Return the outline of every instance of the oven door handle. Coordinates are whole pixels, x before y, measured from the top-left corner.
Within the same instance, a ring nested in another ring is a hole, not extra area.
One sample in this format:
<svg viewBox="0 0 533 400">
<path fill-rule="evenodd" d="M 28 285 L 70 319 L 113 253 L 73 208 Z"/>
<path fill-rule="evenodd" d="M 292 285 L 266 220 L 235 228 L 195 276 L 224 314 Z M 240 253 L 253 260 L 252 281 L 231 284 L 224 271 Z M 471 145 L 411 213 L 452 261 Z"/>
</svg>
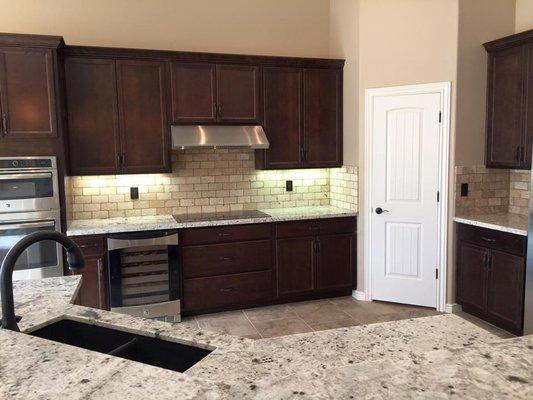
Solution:
<svg viewBox="0 0 533 400">
<path fill-rule="evenodd" d="M 51 221 L 29 222 L 21 222 L 23 221 L 9 224 L 0 224 L 0 231 L 25 228 L 42 227 L 55 227 L 55 221 Z"/>
<path fill-rule="evenodd" d="M 0 177 L 0 181 L 4 180 L 23 179 L 32 179 L 47 178 L 51 178 L 53 173 L 49 172 L 45 172 L 43 173 L 29 173 L 7 174 L 1 174 Z"/>
</svg>

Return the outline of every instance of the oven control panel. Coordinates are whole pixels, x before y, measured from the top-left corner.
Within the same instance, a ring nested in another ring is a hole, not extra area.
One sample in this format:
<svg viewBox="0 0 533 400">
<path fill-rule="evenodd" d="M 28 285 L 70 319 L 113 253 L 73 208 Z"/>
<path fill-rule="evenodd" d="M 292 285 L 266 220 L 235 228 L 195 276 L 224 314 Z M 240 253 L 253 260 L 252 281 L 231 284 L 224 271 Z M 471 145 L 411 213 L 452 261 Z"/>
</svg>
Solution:
<svg viewBox="0 0 533 400">
<path fill-rule="evenodd" d="M 47 158 L 0 158 L 0 169 L 13 169 L 36 168 L 53 168 L 53 160 L 49 157 Z"/>
</svg>

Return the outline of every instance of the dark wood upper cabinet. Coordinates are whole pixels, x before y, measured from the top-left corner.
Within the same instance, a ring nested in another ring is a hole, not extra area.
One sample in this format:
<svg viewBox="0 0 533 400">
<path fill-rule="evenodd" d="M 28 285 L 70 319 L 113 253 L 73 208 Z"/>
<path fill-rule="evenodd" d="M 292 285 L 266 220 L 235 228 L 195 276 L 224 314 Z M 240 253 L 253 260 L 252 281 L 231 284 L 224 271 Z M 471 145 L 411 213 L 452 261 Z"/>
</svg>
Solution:
<svg viewBox="0 0 533 400">
<path fill-rule="evenodd" d="M 533 30 L 531 30 L 483 44 L 488 52 L 487 122 L 486 127 L 487 136 L 486 163 L 487 167 L 502 168 L 530 169 L 531 165 L 531 151 L 533 132 Z"/>
<path fill-rule="evenodd" d="M 54 73 L 54 57 L 52 49 L 32 48 L 0 48 L 0 99 L 2 114 L 2 131 L 5 138 L 28 139 L 33 139 L 58 136 L 56 106 L 56 95 Z"/>
<path fill-rule="evenodd" d="M 215 65 L 209 64 L 198 64 L 172 63 L 171 70 L 172 100 L 172 120 L 176 123 L 207 123 L 216 121 L 215 98 L 216 95 L 215 90 L 216 69 Z"/>
<path fill-rule="evenodd" d="M 302 72 L 301 68 L 279 67 L 264 67 L 263 72 L 263 100 L 264 114 L 263 125 L 270 144 L 269 150 L 256 151 L 256 163 L 259 168 L 297 168 L 302 165 L 303 147 L 302 117 L 303 113 L 302 100 Z"/>
<path fill-rule="evenodd" d="M 522 109 L 522 102 L 524 87 L 524 50 L 520 47 L 491 54 L 489 61 L 489 84 L 488 99 L 489 117 L 487 121 L 487 167 L 506 167 L 519 168 L 521 164 L 521 150 L 523 143 L 522 126 L 523 122 Z"/>
<path fill-rule="evenodd" d="M 305 164 L 309 166 L 325 167 L 342 165 L 342 75 L 340 70 L 330 69 L 305 69 L 304 74 L 304 100 Z"/>
<path fill-rule="evenodd" d="M 321 236 L 317 238 L 316 246 L 317 256 L 317 289 L 322 290 L 329 290 L 350 287 L 353 281 L 353 276 L 356 261 L 355 254 L 355 236 L 352 234 L 340 234 L 338 235 Z"/>
<path fill-rule="evenodd" d="M 487 291 L 487 314 L 492 318 L 507 326 L 514 331 L 521 331 L 523 327 L 524 281 L 524 258 L 501 251 L 493 250 L 491 256 L 489 267 Z"/>
<path fill-rule="evenodd" d="M 342 68 L 270 68 L 264 67 L 263 75 L 264 128 L 271 145 L 268 150 L 256 150 L 256 168 L 261 169 L 292 168 L 318 168 L 342 166 Z"/>
<path fill-rule="evenodd" d="M 170 133 L 167 115 L 167 93 L 165 63 L 159 62 L 132 60 L 122 60 L 116 62 L 120 135 L 122 154 L 122 173 L 149 173 L 166 172 L 169 168 L 169 141 Z"/>
<path fill-rule="evenodd" d="M 170 127 L 168 121 L 168 106 L 167 65 L 163 62 L 144 60 L 118 60 L 102 57 L 89 58 L 83 57 L 67 57 L 65 61 L 66 94 L 70 164 L 70 173 L 74 175 L 84 175 L 130 173 L 148 173 L 167 172 L 170 168 L 169 155 Z"/>
<path fill-rule="evenodd" d="M 216 104 L 217 118 L 218 122 L 233 123 L 247 123 L 251 124 L 260 123 L 259 90 L 260 85 L 259 74 L 259 68 L 255 66 L 223 65 L 217 65 L 216 70 L 217 96 Z"/>
<path fill-rule="evenodd" d="M 260 123 L 260 68 L 256 66 L 244 65 L 224 65 L 204 64 L 172 63 L 171 71 L 172 91 L 172 119 L 174 123 L 196 123 L 251 124 Z"/>
<path fill-rule="evenodd" d="M 104 59 L 78 58 L 68 58 L 65 62 L 66 90 L 66 99 L 68 114 L 68 121 L 70 165 L 70 172 L 74 175 L 109 174 L 115 174 L 119 172 L 119 156 L 120 152 L 115 66 L 114 60 Z"/>
</svg>

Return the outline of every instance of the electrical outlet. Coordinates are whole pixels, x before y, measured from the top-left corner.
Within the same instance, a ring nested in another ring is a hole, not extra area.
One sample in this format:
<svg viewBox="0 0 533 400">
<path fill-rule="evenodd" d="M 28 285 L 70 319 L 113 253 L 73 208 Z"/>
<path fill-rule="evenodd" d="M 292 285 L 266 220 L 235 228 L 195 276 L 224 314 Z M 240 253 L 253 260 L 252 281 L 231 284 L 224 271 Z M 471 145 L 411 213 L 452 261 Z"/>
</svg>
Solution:
<svg viewBox="0 0 533 400">
<path fill-rule="evenodd" d="M 291 180 L 287 180 L 286 183 L 286 191 L 288 192 L 292 192 L 293 190 L 293 181 Z"/>
<path fill-rule="evenodd" d="M 468 195 L 468 183 L 462 183 L 461 186 L 461 197 L 467 197 Z"/>
<path fill-rule="evenodd" d="M 130 199 L 135 200 L 135 199 L 139 199 L 139 192 L 138 187 L 130 187 Z"/>
</svg>

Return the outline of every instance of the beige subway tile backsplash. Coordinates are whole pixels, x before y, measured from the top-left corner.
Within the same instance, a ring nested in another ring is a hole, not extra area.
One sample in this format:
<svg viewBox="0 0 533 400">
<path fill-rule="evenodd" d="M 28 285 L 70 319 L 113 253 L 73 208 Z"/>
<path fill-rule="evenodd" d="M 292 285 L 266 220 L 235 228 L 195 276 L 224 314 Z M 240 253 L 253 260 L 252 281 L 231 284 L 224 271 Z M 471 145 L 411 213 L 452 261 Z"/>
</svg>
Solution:
<svg viewBox="0 0 533 400">
<path fill-rule="evenodd" d="M 508 212 L 516 214 L 528 215 L 530 182 L 530 171 L 518 170 L 489 169 L 484 166 L 458 166 L 455 168 L 456 188 L 456 214 L 462 214 L 467 213 L 474 214 Z M 469 187 L 469 192 L 467 197 L 461 197 L 460 192 L 461 183 L 468 183 Z"/>
<path fill-rule="evenodd" d="M 177 214 L 254 209 L 325 205 L 330 205 L 357 211 L 357 168 L 350 166 L 328 169 L 284 170 L 267 171 L 255 170 L 254 152 L 250 150 L 236 149 L 203 149 L 178 151 L 172 154 L 172 173 L 165 174 L 91 176 L 78 176 L 66 178 L 67 206 L 68 219 L 108 218 L 165 214 Z M 129 200 L 130 187 L 138 187 L 140 195 L 138 200 Z M 285 180 L 293 180 L 293 192 L 285 192 Z"/>
</svg>

